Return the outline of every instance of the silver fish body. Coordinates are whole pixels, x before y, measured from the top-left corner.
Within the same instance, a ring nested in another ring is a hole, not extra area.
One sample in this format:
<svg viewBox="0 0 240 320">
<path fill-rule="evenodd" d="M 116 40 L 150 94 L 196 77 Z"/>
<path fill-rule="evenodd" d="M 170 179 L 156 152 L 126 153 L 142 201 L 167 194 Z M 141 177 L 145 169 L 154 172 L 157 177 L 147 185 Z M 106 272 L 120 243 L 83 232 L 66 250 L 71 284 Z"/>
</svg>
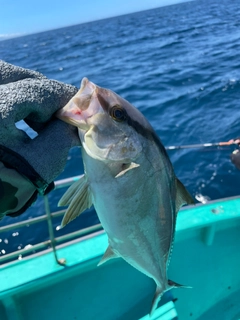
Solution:
<svg viewBox="0 0 240 320">
<path fill-rule="evenodd" d="M 101 88 L 84 78 L 80 90 L 57 115 L 61 119 L 78 127 L 80 139 L 82 143 L 82 155 L 85 172 L 84 178 L 72 185 L 60 201 L 59 205 L 70 205 L 63 220 L 62 225 L 66 224 L 75 218 L 83 211 L 93 204 L 104 229 L 108 235 L 109 245 L 99 265 L 113 258 L 121 257 L 134 267 L 154 280 L 157 287 L 151 310 L 152 314 L 165 291 L 180 285 L 168 280 L 167 270 L 170 259 L 174 236 L 177 212 L 183 204 L 193 203 L 192 198 L 182 184 L 176 177 L 170 160 L 160 140 L 147 120 L 138 110 L 112 91 Z"/>
</svg>

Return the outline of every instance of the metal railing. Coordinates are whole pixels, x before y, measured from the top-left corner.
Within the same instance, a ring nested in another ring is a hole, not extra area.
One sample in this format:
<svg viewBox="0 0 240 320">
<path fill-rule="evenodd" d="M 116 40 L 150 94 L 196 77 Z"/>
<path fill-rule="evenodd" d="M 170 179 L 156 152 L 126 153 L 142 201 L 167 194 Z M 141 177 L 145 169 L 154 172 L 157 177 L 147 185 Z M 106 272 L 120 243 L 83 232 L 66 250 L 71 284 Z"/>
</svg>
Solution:
<svg viewBox="0 0 240 320">
<path fill-rule="evenodd" d="M 58 259 L 56 247 L 57 245 L 88 234 L 99 231 L 103 229 L 100 223 L 86 228 L 57 237 L 54 236 L 54 230 L 52 222 L 52 218 L 55 218 L 64 215 L 66 210 L 60 210 L 55 212 L 51 212 L 50 208 L 48 195 L 44 195 L 44 200 L 45 214 L 38 217 L 25 220 L 18 223 L 15 223 L 1 227 L 0 228 L 0 233 L 9 231 L 32 225 L 40 222 L 47 221 L 48 224 L 49 240 L 47 240 L 23 249 L 15 251 L 0 257 L 0 263 L 7 261 L 11 261 L 15 258 L 24 255 L 35 252 L 35 251 L 47 249 L 51 247 L 57 263 L 61 265 L 65 265 L 66 263 L 65 259 Z M 79 179 L 82 175 L 56 181 L 55 182 L 55 190 L 69 186 Z"/>
</svg>

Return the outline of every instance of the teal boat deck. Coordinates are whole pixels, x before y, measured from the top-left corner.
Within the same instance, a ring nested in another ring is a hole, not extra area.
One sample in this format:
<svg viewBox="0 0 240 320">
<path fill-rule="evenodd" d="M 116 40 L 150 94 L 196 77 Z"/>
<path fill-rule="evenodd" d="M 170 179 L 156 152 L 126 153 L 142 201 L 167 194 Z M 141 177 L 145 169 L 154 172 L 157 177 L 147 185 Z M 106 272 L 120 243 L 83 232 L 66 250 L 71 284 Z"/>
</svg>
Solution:
<svg viewBox="0 0 240 320">
<path fill-rule="evenodd" d="M 119 320 L 176 319 L 185 320 L 189 319 L 206 320 L 210 319 L 227 320 L 240 320 L 240 256 L 239 252 L 240 242 L 240 197 L 236 197 L 184 208 L 179 213 L 177 223 L 177 229 L 173 254 L 168 273 L 170 279 L 179 283 L 192 286 L 192 289 L 174 289 L 162 299 L 162 305 L 150 319 L 148 314 L 155 291 L 154 281 L 133 268 L 120 258 L 109 262 L 99 267 L 96 266 L 107 247 L 107 237 L 103 230 L 57 246 L 57 257 L 66 261 L 63 265 L 58 264 L 51 249 L 30 256 L 18 261 L 5 264 L 0 267 L 0 320 L 40 320 L 44 319 L 73 320 L 87 319 Z"/>
</svg>

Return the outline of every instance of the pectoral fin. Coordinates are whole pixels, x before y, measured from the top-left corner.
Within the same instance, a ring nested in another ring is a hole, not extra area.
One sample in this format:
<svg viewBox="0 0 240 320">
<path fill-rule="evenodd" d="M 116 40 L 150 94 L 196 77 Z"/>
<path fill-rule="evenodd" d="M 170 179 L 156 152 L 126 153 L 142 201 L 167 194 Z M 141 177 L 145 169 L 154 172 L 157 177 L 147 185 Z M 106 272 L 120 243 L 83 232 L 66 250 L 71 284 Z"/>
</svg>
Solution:
<svg viewBox="0 0 240 320">
<path fill-rule="evenodd" d="M 86 176 L 83 176 L 80 180 L 76 181 L 66 192 L 60 200 L 58 204 L 60 206 L 62 206 L 69 205 L 69 206 L 63 218 L 61 225 L 63 227 L 78 216 L 84 211 L 92 206 L 92 200 L 91 193 L 88 187 L 88 184 Z"/>
<path fill-rule="evenodd" d="M 131 163 L 125 164 L 123 166 L 123 170 L 118 173 L 115 177 L 116 178 L 118 178 L 122 176 L 127 172 L 130 170 L 131 170 L 140 166 L 139 164 L 132 162 Z"/>
<path fill-rule="evenodd" d="M 176 185 L 177 189 L 176 200 L 176 212 L 178 212 L 181 207 L 185 204 L 195 204 L 195 202 L 191 195 L 190 194 L 184 186 L 181 181 L 176 178 Z"/>
<path fill-rule="evenodd" d="M 99 266 L 111 259 L 118 258 L 118 255 L 114 252 L 110 246 L 109 245 L 103 256 L 98 264 L 98 266 Z"/>
</svg>

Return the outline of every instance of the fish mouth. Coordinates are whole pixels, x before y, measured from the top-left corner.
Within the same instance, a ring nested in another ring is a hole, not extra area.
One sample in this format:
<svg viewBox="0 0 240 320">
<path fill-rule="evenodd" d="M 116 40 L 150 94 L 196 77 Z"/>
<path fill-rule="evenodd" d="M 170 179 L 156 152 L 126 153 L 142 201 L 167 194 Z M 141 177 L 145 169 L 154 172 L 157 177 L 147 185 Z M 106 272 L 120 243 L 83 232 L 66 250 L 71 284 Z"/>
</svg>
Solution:
<svg viewBox="0 0 240 320">
<path fill-rule="evenodd" d="M 88 129 L 88 124 L 87 126 L 86 120 L 91 116 L 91 112 L 87 109 L 89 109 L 90 102 L 97 89 L 97 86 L 85 77 L 81 80 L 81 85 L 80 89 L 75 96 L 73 96 L 67 104 L 61 109 L 56 112 L 56 117 L 65 122 L 84 130 Z"/>
<path fill-rule="evenodd" d="M 90 81 L 89 82 L 88 78 L 84 77 L 81 82 L 81 86 L 79 92 L 79 94 L 90 95 L 92 95 L 96 89 L 96 85 Z"/>
</svg>

